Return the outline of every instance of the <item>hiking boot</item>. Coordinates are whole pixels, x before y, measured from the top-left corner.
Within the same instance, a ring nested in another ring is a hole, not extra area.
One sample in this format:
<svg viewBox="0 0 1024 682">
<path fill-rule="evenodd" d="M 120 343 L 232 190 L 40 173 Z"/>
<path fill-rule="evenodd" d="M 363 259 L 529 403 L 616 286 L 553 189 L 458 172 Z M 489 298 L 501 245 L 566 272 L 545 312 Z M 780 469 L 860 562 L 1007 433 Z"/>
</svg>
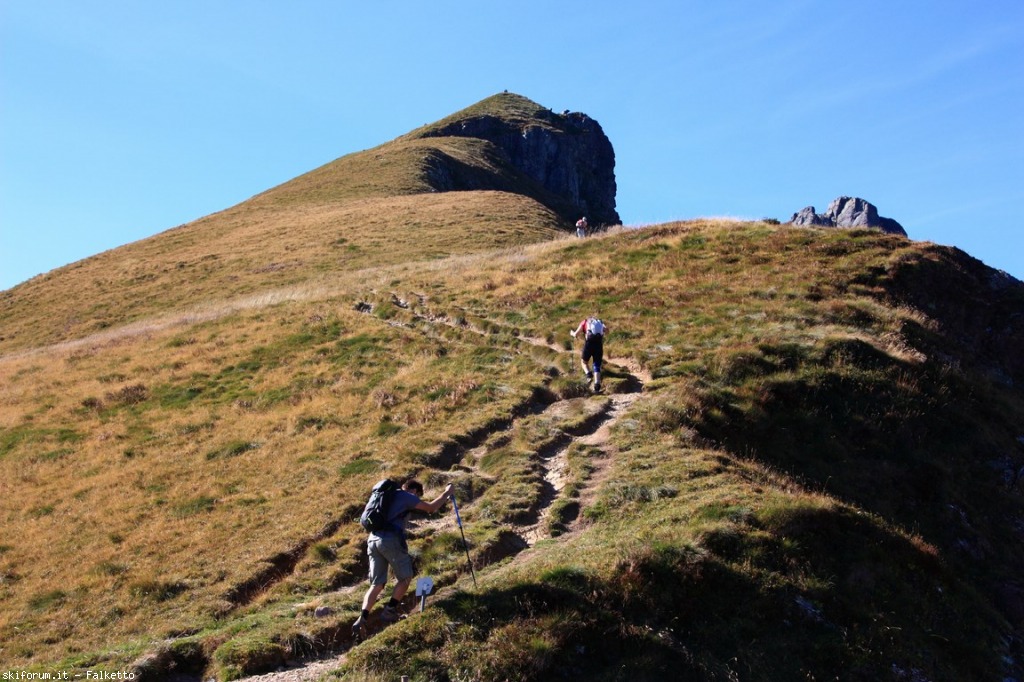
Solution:
<svg viewBox="0 0 1024 682">
<path fill-rule="evenodd" d="M 358 640 L 362 639 L 365 633 L 365 621 L 362 615 L 353 623 L 352 630 L 352 634 L 354 639 Z"/>
<path fill-rule="evenodd" d="M 400 617 L 398 611 L 394 607 L 388 606 L 384 606 L 381 611 L 380 616 L 381 620 L 388 623 L 393 623 L 398 621 Z"/>
<path fill-rule="evenodd" d="M 600 392 L 601 390 L 601 384 L 599 383 L 595 383 L 594 387 L 594 391 L 596 392 Z"/>
<path fill-rule="evenodd" d="M 590 382 L 593 376 L 591 372 L 588 371 L 584 373 L 585 379 L 588 382 Z"/>
</svg>

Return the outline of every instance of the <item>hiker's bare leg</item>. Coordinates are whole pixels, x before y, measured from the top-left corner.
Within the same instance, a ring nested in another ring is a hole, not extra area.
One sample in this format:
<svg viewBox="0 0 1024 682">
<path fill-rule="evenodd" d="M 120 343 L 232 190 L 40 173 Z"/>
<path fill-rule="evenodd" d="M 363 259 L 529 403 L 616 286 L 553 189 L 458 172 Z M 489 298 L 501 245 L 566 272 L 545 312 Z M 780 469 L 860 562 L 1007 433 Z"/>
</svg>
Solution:
<svg viewBox="0 0 1024 682">
<path fill-rule="evenodd" d="M 364 595 L 362 606 L 362 611 L 370 611 L 375 603 L 378 597 L 384 588 L 385 584 L 381 584 L 377 585 L 371 585 Z"/>
<path fill-rule="evenodd" d="M 400 602 L 411 584 L 412 578 L 410 578 L 403 580 L 397 582 L 392 594 L 392 598 L 396 601 Z"/>
</svg>

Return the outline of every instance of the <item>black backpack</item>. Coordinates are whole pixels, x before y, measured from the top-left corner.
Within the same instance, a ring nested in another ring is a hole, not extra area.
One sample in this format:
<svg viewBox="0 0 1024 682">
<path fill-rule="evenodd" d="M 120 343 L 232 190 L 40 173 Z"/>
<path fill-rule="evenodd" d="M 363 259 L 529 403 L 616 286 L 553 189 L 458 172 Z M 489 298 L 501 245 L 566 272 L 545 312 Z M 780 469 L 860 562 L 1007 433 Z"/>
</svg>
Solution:
<svg viewBox="0 0 1024 682">
<path fill-rule="evenodd" d="M 394 526 L 389 521 L 389 509 L 394 496 L 400 489 L 397 483 L 389 479 L 384 479 L 376 484 L 372 490 L 370 497 L 360 517 L 360 523 L 367 531 L 372 532 L 394 530 Z"/>
</svg>

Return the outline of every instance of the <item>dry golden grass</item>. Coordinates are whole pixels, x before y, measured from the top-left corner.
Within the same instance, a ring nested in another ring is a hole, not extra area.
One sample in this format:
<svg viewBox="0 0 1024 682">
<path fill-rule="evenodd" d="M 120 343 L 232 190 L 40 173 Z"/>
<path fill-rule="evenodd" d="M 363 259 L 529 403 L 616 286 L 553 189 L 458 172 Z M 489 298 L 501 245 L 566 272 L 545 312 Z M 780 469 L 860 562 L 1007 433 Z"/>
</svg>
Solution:
<svg viewBox="0 0 1024 682">
<path fill-rule="evenodd" d="M 350 311 L 360 297 L 338 282 L 330 292 L 324 283 L 301 293 L 269 294 L 212 307 L 204 314 L 169 315 L 169 323 L 140 324 L 126 330 L 3 359 L 0 409 L 5 451 L 0 463 L 4 492 L 0 514 L 16 543 L 4 551 L 5 633 L 17 632 L 21 648 L 13 654 L 52 657 L 136 637 L 159 611 L 161 633 L 186 628 L 224 610 L 223 593 L 250 573 L 255 563 L 293 545 L 337 515 L 343 500 L 358 499 L 377 472 L 338 482 L 337 469 L 363 455 L 378 459 L 383 467 L 400 462 L 390 450 L 378 453 L 373 429 L 384 413 L 350 365 L 312 379 L 307 389 L 288 389 L 286 401 L 264 406 L 268 394 L 291 385 L 307 348 L 246 382 L 238 398 L 226 404 L 186 404 L 138 410 L 129 389 L 142 384 L 144 401 L 155 402 L 154 394 L 162 384 L 185 389 L 246 360 L 253 349 L 271 346 L 310 319 L 337 319 L 341 329 L 371 327 L 389 358 L 406 334 Z M 429 348 L 414 344 L 416 353 L 389 360 L 394 376 L 377 389 L 401 395 L 411 385 L 463 387 L 486 380 L 463 372 L 446 380 Z M 442 437 L 445 413 L 460 406 L 457 394 L 449 405 L 401 404 L 394 410 L 396 422 L 427 430 L 427 439 L 413 435 L 406 441 L 420 446 Z M 189 607 L 169 608 L 168 599 L 152 598 L 161 588 L 190 591 Z M 432 275 L 478 267 L 476 257 L 451 259 L 449 268 L 425 268 Z M 218 455 L 239 443 L 255 445 L 236 455 Z M 392 277 L 384 270 L 360 282 L 385 280 Z M 522 257 L 515 253 L 499 256 L 495 262 Z M 457 432 L 466 425 L 459 420 L 449 426 Z M 343 306 L 330 299 L 344 294 Z"/>
<path fill-rule="evenodd" d="M 3 319 L 0 348 L 3 352 L 74 339 L 186 306 L 208 306 L 211 302 L 306 282 L 311 278 L 396 263 L 433 259 L 549 239 L 558 233 L 559 219 L 548 209 L 524 196 L 500 192 L 482 191 L 311 201 L 297 208 L 291 199 L 269 194 L 192 223 L 42 275 L 0 295 L 0 311 Z"/>
</svg>

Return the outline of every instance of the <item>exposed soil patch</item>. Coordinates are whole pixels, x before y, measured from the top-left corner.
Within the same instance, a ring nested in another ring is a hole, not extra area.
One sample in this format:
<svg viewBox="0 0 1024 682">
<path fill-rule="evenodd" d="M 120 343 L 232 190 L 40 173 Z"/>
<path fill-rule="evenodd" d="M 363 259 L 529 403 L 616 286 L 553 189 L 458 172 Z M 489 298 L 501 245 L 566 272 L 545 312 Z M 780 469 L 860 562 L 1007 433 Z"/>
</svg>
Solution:
<svg viewBox="0 0 1024 682">
<path fill-rule="evenodd" d="M 358 513 L 358 509 L 350 506 L 344 510 L 341 518 L 333 520 L 312 536 L 300 542 L 289 550 L 275 555 L 261 562 L 264 566 L 249 578 L 229 589 L 224 598 L 236 607 L 248 604 L 271 587 L 293 573 L 298 563 L 313 544 L 333 535 L 347 519 Z"/>
</svg>

